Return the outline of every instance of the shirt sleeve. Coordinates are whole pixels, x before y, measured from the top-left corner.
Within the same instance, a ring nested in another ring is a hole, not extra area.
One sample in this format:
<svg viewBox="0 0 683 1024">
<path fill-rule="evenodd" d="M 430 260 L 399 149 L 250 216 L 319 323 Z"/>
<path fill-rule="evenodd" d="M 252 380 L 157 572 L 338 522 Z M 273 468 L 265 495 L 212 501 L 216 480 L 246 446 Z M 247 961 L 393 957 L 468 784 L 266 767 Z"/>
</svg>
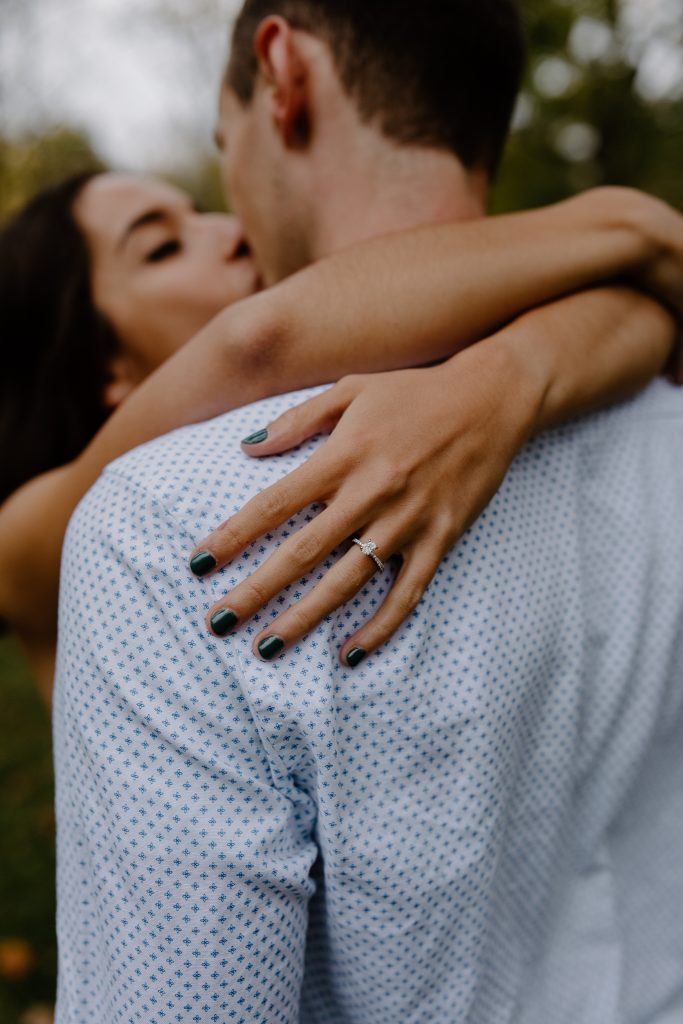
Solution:
<svg viewBox="0 0 683 1024">
<path fill-rule="evenodd" d="M 55 702 L 55 752 L 57 783 L 60 969 L 57 1021 L 252 1021 L 293 1023 L 298 1020 L 309 902 L 314 888 L 310 872 L 318 852 L 313 838 L 314 810 L 310 800 L 290 783 L 251 707 L 237 645 L 210 639 L 203 618 L 216 596 L 187 570 L 187 553 L 194 543 L 157 499 L 110 469 L 80 505 L 69 528 L 62 572 L 59 661 Z"/>
</svg>

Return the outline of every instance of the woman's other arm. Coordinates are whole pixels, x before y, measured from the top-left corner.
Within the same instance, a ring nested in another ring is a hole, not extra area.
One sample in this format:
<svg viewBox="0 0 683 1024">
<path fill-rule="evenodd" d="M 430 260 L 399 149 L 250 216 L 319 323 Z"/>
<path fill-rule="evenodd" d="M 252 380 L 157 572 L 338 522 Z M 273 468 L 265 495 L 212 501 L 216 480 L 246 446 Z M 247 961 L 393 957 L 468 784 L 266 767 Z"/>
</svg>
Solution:
<svg viewBox="0 0 683 1024">
<path fill-rule="evenodd" d="M 108 463 L 130 449 L 168 431 L 276 393 L 334 380 L 351 372 L 367 373 L 432 362 L 450 355 L 520 313 L 553 298 L 619 275 L 639 278 L 672 302 L 683 288 L 683 219 L 662 203 L 629 189 L 599 189 L 544 210 L 422 229 L 375 240 L 323 260 L 256 298 L 229 308 L 147 380 L 115 412 L 78 460 L 25 485 L 0 509 L 0 615 L 19 630 L 54 631 L 60 552 L 66 526 L 76 504 Z M 613 372 L 619 377 L 632 354 L 619 355 Z"/>
</svg>

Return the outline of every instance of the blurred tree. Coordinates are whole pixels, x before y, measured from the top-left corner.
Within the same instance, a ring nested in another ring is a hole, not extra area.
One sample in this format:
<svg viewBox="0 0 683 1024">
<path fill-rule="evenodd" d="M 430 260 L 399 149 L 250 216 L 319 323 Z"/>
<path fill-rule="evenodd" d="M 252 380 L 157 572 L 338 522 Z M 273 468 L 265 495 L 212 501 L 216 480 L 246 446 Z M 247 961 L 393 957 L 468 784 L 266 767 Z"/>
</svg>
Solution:
<svg viewBox="0 0 683 1024">
<path fill-rule="evenodd" d="M 515 126 L 495 193 L 496 211 L 546 204 L 596 184 L 625 184 L 649 190 L 683 209 L 683 175 L 680 168 L 683 151 L 683 0 L 621 0 L 523 0 L 522 7 L 529 43 L 530 60 L 523 94 L 518 105 Z"/>
<path fill-rule="evenodd" d="M 147 22 L 153 29 L 183 40 L 186 77 L 196 83 L 198 101 L 217 114 L 217 100 L 220 70 L 223 66 L 229 38 L 229 23 L 237 5 L 233 0 L 150 0 L 145 16 Z M 158 168 L 156 172 L 188 191 L 195 199 L 200 209 L 224 211 L 227 205 L 220 173 L 220 165 L 205 118 L 198 118 L 192 129 L 186 125 L 183 133 L 178 126 L 178 135 L 185 138 L 185 155 L 175 168 Z"/>
<path fill-rule="evenodd" d="M 23 203 L 37 191 L 74 173 L 90 169 L 103 169 L 104 165 L 83 133 L 67 127 L 58 127 L 44 134 L 31 134 L 18 139 L 0 138 L 0 221 Z"/>
<path fill-rule="evenodd" d="M 195 166 L 169 172 L 160 172 L 161 176 L 166 178 L 192 195 L 199 209 L 206 211 L 225 211 L 228 205 L 225 198 L 221 174 L 220 163 L 217 157 L 206 155 Z"/>
<path fill-rule="evenodd" d="M 170 39 L 182 40 L 182 79 L 192 83 L 192 98 L 189 113 L 179 109 L 174 129 L 176 137 L 182 144 L 173 167 L 156 168 L 157 172 L 189 191 L 202 209 L 224 210 L 226 206 L 220 174 L 220 168 L 213 140 L 213 131 L 218 110 L 218 92 L 228 46 L 230 22 L 239 0 L 148 0 L 144 18 L 149 29 Z"/>
<path fill-rule="evenodd" d="M 49 717 L 16 644 L 6 638 L 0 638 L 0 720 L 2 724 L 2 741 L 0 745 L 0 905 L 2 912 L 0 927 L 0 1023 L 18 1024 L 21 1015 L 38 1002 L 48 1003 L 54 996 L 56 962 L 54 874 L 54 816 L 52 806 L 53 791 Z"/>
<path fill-rule="evenodd" d="M 105 170 L 106 166 L 92 146 L 86 135 L 75 129 L 63 125 L 43 135 L 37 134 L 11 140 L 0 137 L 0 223 L 38 191 L 72 174 L 91 169 Z M 213 156 L 204 154 L 195 164 L 175 169 L 161 168 L 156 173 L 189 192 L 202 210 L 225 210 L 219 160 Z"/>
</svg>

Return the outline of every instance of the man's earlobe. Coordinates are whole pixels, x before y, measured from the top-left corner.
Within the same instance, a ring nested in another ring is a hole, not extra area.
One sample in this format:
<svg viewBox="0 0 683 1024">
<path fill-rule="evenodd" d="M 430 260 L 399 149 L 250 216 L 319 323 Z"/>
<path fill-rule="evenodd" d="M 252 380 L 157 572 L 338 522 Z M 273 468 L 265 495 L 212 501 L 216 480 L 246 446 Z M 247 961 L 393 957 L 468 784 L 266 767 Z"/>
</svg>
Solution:
<svg viewBox="0 0 683 1024">
<path fill-rule="evenodd" d="M 289 147 L 298 147 L 307 144 L 309 133 L 309 115 L 308 78 L 306 64 L 300 53 L 293 30 L 286 20 L 278 16 L 270 16 L 261 23 L 255 36 L 255 46 L 261 73 L 271 92 L 272 116 L 273 122 L 285 145 Z"/>
</svg>

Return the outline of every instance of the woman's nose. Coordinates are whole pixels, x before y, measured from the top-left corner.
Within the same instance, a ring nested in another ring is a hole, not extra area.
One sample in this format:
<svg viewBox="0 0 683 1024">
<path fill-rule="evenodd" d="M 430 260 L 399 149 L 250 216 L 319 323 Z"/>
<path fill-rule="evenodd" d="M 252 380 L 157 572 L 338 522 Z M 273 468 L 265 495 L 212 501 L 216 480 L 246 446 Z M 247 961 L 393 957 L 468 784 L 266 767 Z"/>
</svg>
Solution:
<svg viewBox="0 0 683 1024">
<path fill-rule="evenodd" d="M 226 253 L 226 259 L 231 260 L 249 255 L 250 251 L 242 222 L 236 215 L 225 215 L 224 222 Z"/>
<path fill-rule="evenodd" d="M 214 241 L 222 258 L 227 262 L 249 255 L 250 251 L 241 220 L 237 216 L 230 214 L 204 214 L 199 217 L 195 223 L 204 233 Z"/>
</svg>

